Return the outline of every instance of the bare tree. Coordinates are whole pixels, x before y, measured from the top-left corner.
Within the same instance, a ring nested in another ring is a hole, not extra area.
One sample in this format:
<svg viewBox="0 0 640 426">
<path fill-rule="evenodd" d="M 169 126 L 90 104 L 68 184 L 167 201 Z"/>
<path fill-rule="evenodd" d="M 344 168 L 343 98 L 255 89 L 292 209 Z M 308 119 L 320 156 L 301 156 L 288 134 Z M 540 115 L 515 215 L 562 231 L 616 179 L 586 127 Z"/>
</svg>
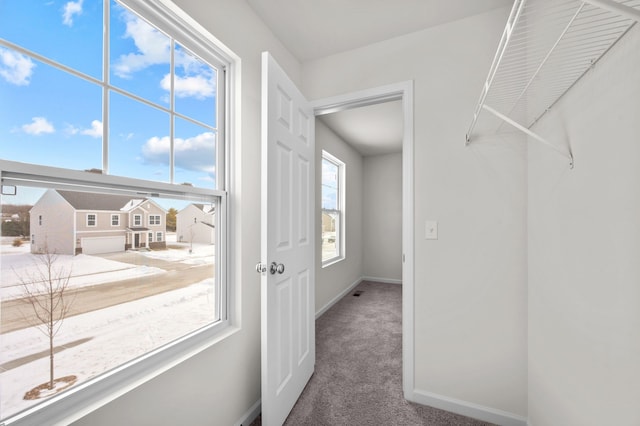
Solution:
<svg viewBox="0 0 640 426">
<path fill-rule="evenodd" d="M 72 273 L 70 267 L 67 271 L 63 266 L 55 267 L 59 256 L 54 252 L 50 252 L 45 242 L 44 250 L 36 255 L 35 266 L 31 271 L 18 277 L 24 293 L 24 297 L 29 303 L 33 309 L 34 317 L 29 317 L 35 326 L 48 337 L 49 343 L 50 372 L 49 383 L 49 389 L 53 389 L 54 381 L 54 338 L 60 329 L 65 318 L 69 312 L 73 300 L 67 297 L 67 291 Z"/>
</svg>

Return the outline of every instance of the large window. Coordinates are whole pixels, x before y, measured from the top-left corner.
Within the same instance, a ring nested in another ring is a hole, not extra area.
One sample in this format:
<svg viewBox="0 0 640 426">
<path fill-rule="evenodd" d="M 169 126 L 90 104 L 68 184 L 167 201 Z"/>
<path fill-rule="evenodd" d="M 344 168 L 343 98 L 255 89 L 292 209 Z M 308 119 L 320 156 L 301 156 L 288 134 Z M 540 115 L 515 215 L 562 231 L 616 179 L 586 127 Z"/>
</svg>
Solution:
<svg viewBox="0 0 640 426">
<path fill-rule="evenodd" d="M 2 233 L 0 249 L 0 303 L 0 423 L 45 423 L 64 418 L 64 410 L 79 410 L 82 405 L 107 400 L 122 387 L 153 376 L 170 364 L 210 343 L 229 322 L 227 265 L 228 193 L 228 139 L 224 130 L 229 79 L 225 75 L 233 60 L 205 34 L 196 33 L 175 9 L 147 0 L 90 0 L 66 1 L 6 0 L 0 6 L 0 158 Z M 193 204 L 215 206 L 215 232 L 195 227 L 189 214 Z M 190 236 L 178 241 L 177 234 Z"/>
<path fill-rule="evenodd" d="M 321 229 L 321 241 L 322 265 L 326 266 L 344 258 L 344 228 L 343 224 L 344 212 L 344 163 L 324 150 L 322 156 L 322 183 L 321 194 L 322 200 Z"/>
</svg>

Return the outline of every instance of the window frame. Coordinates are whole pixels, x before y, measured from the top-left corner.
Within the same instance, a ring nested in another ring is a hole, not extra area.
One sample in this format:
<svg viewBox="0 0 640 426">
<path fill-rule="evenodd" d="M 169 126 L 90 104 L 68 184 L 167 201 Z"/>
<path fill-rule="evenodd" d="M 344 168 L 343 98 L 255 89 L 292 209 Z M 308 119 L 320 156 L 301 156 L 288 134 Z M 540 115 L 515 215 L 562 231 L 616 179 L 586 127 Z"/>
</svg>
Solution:
<svg viewBox="0 0 640 426">
<path fill-rule="evenodd" d="M 235 249 L 232 243 L 235 236 L 235 204 L 231 195 L 235 190 L 235 175 L 239 170 L 231 174 L 229 166 L 235 163 L 234 142 L 239 134 L 241 107 L 238 98 L 241 76 L 241 59 L 191 17 L 171 2 L 154 2 L 147 0 L 117 0 L 123 5 L 178 41 L 186 48 L 207 62 L 218 62 L 223 64 L 223 84 L 218 86 L 218 94 L 224 102 L 219 109 L 225 112 L 218 121 L 219 127 L 216 157 L 216 176 L 219 189 L 189 187 L 187 192 L 217 198 L 216 228 L 220 228 L 215 255 L 220 267 L 220 304 L 222 321 L 204 327 L 147 353 L 112 370 L 105 372 L 70 389 L 3 420 L 3 425 L 23 425 L 53 423 L 71 423 L 114 400 L 239 331 L 235 309 L 238 289 L 234 284 L 235 277 L 233 256 Z M 30 182 L 23 180 L 27 175 L 41 180 L 31 186 L 71 189 L 84 185 L 108 188 L 115 193 L 120 193 L 123 189 L 145 193 L 156 191 L 179 198 L 185 194 L 185 186 L 110 175 L 103 175 L 41 165 L 29 164 L 0 159 L 0 175 L 3 185 L 29 186 Z"/>
<path fill-rule="evenodd" d="M 345 224 L 346 212 L 345 208 L 346 202 L 345 194 L 346 190 L 346 164 L 337 157 L 325 150 L 322 150 L 320 171 L 322 168 L 322 161 L 327 160 L 338 167 L 338 180 L 337 184 L 338 188 L 337 200 L 337 209 L 324 209 L 322 206 L 322 199 L 320 203 L 320 246 L 319 250 L 321 258 L 321 266 L 324 268 L 339 262 L 346 258 L 346 237 Z M 337 255 L 327 259 L 322 259 L 322 216 L 325 212 L 337 215 L 338 219 L 338 228 L 336 231 L 337 242 L 336 247 Z M 320 195 L 322 198 L 322 174 L 321 179 Z"/>
<path fill-rule="evenodd" d="M 163 236 L 163 232 L 161 231 L 157 231 L 155 237 L 155 242 L 163 242 L 164 240 Z"/>
<path fill-rule="evenodd" d="M 111 226 L 118 227 L 120 226 L 120 215 L 118 214 L 111 214 Z M 115 222 L 116 222 L 114 225 L 114 218 L 116 219 Z"/>
<path fill-rule="evenodd" d="M 157 214 L 150 214 L 148 218 L 149 224 L 149 226 L 152 226 L 161 225 L 161 215 Z"/>
<path fill-rule="evenodd" d="M 95 213 L 87 213 L 86 216 L 86 226 L 89 227 L 97 227 L 97 216 L 99 216 Z M 90 223 L 93 221 L 93 224 Z M 92 216 L 93 220 L 91 218 Z"/>
</svg>

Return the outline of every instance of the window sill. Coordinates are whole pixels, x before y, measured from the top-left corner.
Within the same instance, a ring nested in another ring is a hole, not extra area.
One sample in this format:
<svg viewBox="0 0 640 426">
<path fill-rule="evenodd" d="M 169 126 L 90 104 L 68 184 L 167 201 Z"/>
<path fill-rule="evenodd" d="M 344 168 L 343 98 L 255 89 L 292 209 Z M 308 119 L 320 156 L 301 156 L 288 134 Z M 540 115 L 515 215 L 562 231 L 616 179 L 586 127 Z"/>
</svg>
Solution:
<svg viewBox="0 0 640 426">
<path fill-rule="evenodd" d="M 131 362 L 79 385 L 71 391 L 62 394 L 32 408 L 24 411 L 3 421 L 2 426 L 10 426 L 41 424 L 68 424 L 78 420 L 132 390 L 140 386 L 194 356 L 237 333 L 241 328 L 227 324 L 215 325 L 173 342 L 153 352 L 147 354 Z"/>
<path fill-rule="evenodd" d="M 340 257 L 333 258 L 322 262 L 322 268 L 325 268 L 331 266 L 340 262 L 344 260 L 345 258 L 344 256 L 340 256 Z"/>
</svg>

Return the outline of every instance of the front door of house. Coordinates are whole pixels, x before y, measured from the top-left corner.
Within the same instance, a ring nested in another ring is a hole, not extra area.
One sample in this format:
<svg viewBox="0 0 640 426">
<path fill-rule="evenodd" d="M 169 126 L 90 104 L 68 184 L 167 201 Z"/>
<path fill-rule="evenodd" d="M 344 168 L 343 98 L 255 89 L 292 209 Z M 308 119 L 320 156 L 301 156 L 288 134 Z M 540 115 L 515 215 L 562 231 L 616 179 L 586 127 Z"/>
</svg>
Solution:
<svg viewBox="0 0 640 426">
<path fill-rule="evenodd" d="M 137 232 L 135 235 L 134 233 L 134 248 L 138 248 L 140 245 L 140 236 Z"/>
<path fill-rule="evenodd" d="M 315 359 L 315 271 L 314 267 L 315 245 L 314 207 L 315 199 L 314 117 L 312 108 L 282 69 L 268 52 L 264 52 L 262 58 L 262 217 L 261 254 L 262 262 L 258 266 L 261 273 L 262 329 L 261 337 L 262 395 L 262 425 L 281 426 L 314 371 Z"/>
</svg>

